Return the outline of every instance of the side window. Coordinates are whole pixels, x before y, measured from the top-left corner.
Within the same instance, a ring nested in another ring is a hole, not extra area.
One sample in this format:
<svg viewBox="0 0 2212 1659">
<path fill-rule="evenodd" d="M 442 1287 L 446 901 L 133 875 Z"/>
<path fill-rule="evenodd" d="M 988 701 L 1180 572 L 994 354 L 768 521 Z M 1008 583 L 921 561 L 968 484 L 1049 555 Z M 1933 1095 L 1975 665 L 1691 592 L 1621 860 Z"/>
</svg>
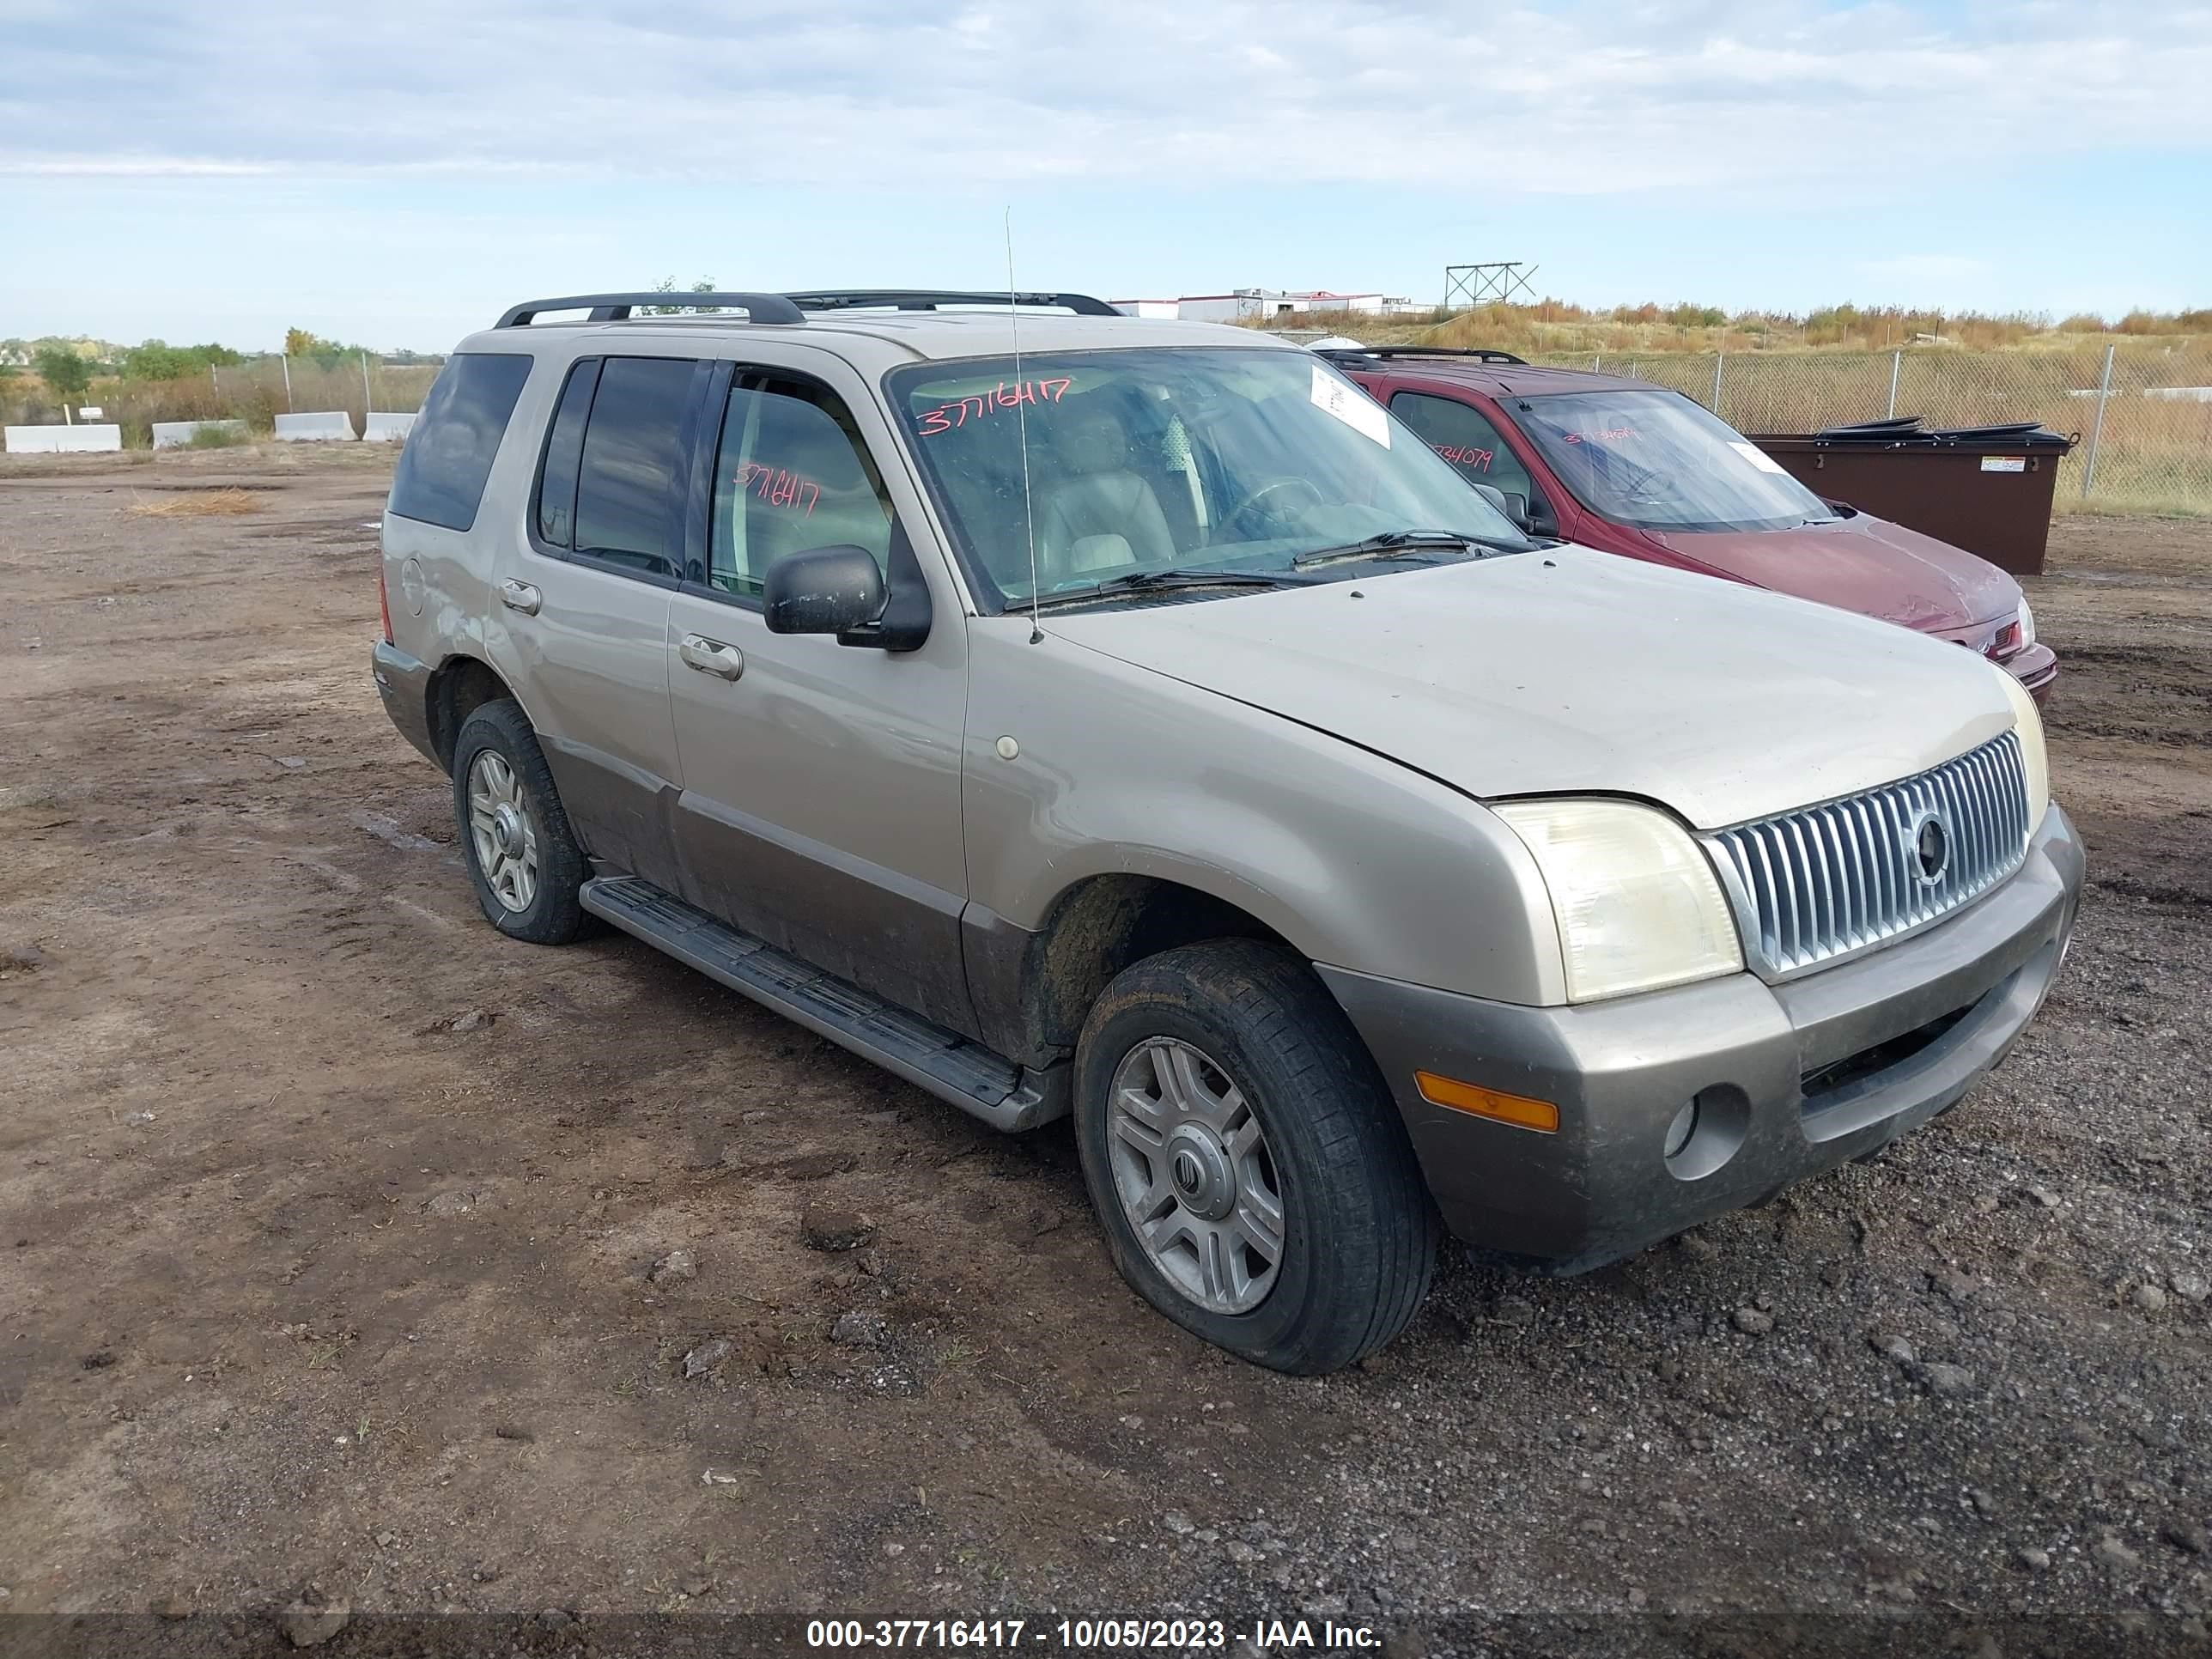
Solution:
<svg viewBox="0 0 2212 1659">
<path fill-rule="evenodd" d="M 533 359 L 526 355 L 465 353 L 453 356 L 439 374 L 395 470 L 388 510 L 399 516 L 463 532 L 471 529 L 488 476 Z"/>
<path fill-rule="evenodd" d="M 680 500 L 688 466 L 681 432 L 688 408 L 695 364 L 689 359 L 608 358 L 601 366 L 580 454 L 573 545 L 578 553 L 663 576 L 680 576 L 683 561 Z"/>
<path fill-rule="evenodd" d="M 708 573 L 710 585 L 726 592 L 758 596 L 767 568 L 787 554 L 824 546 L 847 544 L 864 548 L 885 567 L 893 514 L 878 473 L 844 403 L 825 387 L 794 377 L 740 368 L 725 412 L 717 461 Z"/>
<path fill-rule="evenodd" d="M 581 359 L 572 367 L 550 426 L 535 501 L 535 523 L 538 538 L 555 548 L 571 547 L 582 445 L 586 423 L 599 378 L 599 360 Z"/>
<path fill-rule="evenodd" d="M 1477 409 L 1455 400 L 1412 392 L 1401 392 L 1391 399 L 1390 410 L 1468 481 L 1489 484 L 1510 495 L 1518 495 L 1528 505 L 1533 494 L 1531 478 L 1492 422 Z"/>
</svg>

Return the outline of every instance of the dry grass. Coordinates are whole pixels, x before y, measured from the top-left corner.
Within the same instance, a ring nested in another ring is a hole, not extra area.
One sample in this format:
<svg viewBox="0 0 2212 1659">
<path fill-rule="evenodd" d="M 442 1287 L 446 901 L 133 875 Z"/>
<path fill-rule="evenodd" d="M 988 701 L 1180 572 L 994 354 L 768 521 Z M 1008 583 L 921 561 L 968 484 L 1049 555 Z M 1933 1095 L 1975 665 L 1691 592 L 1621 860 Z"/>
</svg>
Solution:
<svg viewBox="0 0 2212 1659">
<path fill-rule="evenodd" d="M 164 518 L 234 516 L 258 512 L 263 503 L 258 492 L 239 487 L 184 490 L 164 501 L 135 502 L 127 510 L 134 515 Z"/>
<path fill-rule="evenodd" d="M 1978 352 L 2101 352 L 2105 345 L 2161 343 L 2184 348 L 2212 335 L 2212 308 L 2166 314 L 2131 313 L 2115 325 L 2081 314 L 2056 323 L 2037 313 L 1943 315 L 1897 307 L 1832 306 L 1803 315 L 1745 311 L 1734 314 L 1698 305 L 1588 307 L 1547 297 L 1528 304 L 1493 302 L 1455 312 L 1437 311 L 1389 317 L 1308 313 L 1250 319 L 1248 325 L 1273 329 L 1336 325 L 1368 343 L 1491 347 L 1532 356 L 1540 355 L 1882 352 L 1902 348 Z"/>
</svg>

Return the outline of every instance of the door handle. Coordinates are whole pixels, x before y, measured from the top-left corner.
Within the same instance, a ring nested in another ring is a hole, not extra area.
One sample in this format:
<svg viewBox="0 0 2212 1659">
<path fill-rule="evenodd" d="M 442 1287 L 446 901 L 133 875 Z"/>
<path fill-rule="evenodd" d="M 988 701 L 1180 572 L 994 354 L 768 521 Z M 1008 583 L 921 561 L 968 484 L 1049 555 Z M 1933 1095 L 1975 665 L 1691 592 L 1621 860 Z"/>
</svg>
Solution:
<svg viewBox="0 0 2212 1659">
<path fill-rule="evenodd" d="M 500 596 L 503 605 L 523 614 L 533 616 L 538 613 L 542 604 L 542 592 L 533 585 L 510 579 L 501 583 Z"/>
<path fill-rule="evenodd" d="M 687 666 L 733 682 L 742 676 L 744 663 L 743 655 L 738 647 L 694 634 L 683 635 L 679 646 L 679 655 Z"/>
</svg>

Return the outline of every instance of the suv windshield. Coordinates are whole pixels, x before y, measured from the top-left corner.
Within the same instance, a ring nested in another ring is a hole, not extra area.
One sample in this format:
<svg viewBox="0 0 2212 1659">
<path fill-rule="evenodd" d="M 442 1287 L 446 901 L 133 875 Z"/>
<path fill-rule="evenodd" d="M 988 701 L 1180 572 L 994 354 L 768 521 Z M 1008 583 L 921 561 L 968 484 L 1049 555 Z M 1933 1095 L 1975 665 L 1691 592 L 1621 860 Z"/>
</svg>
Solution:
<svg viewBox="0 0 2212 1659">
<path fill-rule="evenodd" d="M 1285 574 L 1322 562 L 1304 580 L 1374 573 L 1376 560 L 1393 568 L 1531 545 L 1510 522 L 1362 390 L 1307 354 L 1274 349 L 1144 349 L 1023 356 L 1018 374 L 1012 357 L 916 365 L 890 372 L 885 386 L 972 574 L 1005 605 L 1032 597 L 1030 546 L 1033 532 L 1039 598 L 1105 587 L 1129 595 L 1177 584 L 1123 580 L 1152 573 Z M 1342 568 L 1322 557 L 1342 550 Z"/>
<path fill-rule="evenodd" d="M 1512 413 L 1568 488 L 1589 508 L 1613 522 L 1634 527 L 1698 532 L 1774 530 L 1832 520 L 1836 516 L 1819 498 L 1732 428 L 1686 396 L 1656 389 L 1540 395 L 1511 401 Z"/>
</svg>

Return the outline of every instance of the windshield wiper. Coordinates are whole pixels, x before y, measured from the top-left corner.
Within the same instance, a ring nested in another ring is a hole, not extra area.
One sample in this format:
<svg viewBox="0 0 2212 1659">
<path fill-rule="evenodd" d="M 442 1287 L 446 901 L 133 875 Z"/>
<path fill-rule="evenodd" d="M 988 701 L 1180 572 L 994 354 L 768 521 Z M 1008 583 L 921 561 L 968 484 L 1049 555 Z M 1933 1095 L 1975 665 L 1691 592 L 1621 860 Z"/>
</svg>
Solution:
<svg viewBox="0 0 2212 1659">
<path fill-rule="evenodd" d="M 1285 573 L 1166 568 L 1116 576 L 1087 586 L 1042 595 L 1035 603 L 1042 608 L 1115 597 L 1122 594 L 1176 589 L 1237 587 L 1272 587 L 1307 585 L 1307 579 Z M 1010 610 L 1024 610 L 1030 607 L 1018 601 L 1009 604 Z"/>
<path fill-rule="evenodd" d="M 1509 540 L 1464 532 L 1437 530 L 1402 530 L 1383 532 L 1353 543 L 1316 550 L 1293 558 L 1293 568 L 1308 568 L 1315 565 L 1380 556 L 1417 556 L 1429 551 L 1481 549 L 1485 553 L 1527 551 L 1533 544 L 1524 539 Z"/>
</svg>

